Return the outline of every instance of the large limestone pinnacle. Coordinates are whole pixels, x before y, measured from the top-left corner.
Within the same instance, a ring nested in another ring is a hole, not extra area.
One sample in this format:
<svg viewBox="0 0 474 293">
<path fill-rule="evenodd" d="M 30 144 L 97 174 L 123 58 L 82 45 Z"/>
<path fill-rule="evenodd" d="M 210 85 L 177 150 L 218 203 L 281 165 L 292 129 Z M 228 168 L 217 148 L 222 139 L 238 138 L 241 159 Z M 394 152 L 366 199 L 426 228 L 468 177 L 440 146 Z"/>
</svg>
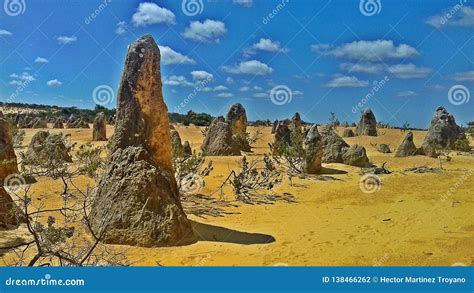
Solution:
<svg viewBox="0 0 474 293">
<path fill-rule="evenodd" d="M 103 235 L 103 241 L 107 243 L 133 245 L 149 247 L 183 245 L 196 242 L 191 226 L 182 208 L 172 166 L 172 150 L 167 109 L 163 99 L 160 69 L 160 50 L 151 35 L 145 35 L 132 43 L 129 47 L 119 87 L 116 123 L 115 132 L 111 140 L 111 152 L 105 172 L 98 185 L 96 197 L 91 208 L 90 218 L 96 235 Z"/>
<path fill-rule="evenodd" d="M 129 46 L 127 56 L 118 91 L 117 102 L 117 120 L 115 133 L 112 139 L 112 151 L 129 146 L 142 146 L 149 151 L 156 163 L 172 173 L 171 154 L 171 141 L 169 129 L 168 111 L 163 99 L 160 66 L 160 53 L 159 48 L 151 35 L 144 35 Z"/>
</svg>

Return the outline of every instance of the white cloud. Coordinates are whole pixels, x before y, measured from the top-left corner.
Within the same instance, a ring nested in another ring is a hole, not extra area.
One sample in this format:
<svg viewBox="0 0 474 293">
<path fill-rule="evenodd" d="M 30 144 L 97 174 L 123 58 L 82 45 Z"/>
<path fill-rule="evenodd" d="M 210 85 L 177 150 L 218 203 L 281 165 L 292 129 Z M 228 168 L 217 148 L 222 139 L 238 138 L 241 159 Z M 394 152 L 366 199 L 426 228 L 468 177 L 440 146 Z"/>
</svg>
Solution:
<svg viewBox="0 0 474 293">
<path fill-rule="evenodd" d="M 188 39 L 199 42 L 214 42 L 218 43 L 220 40 L 219 38 L 223 36 L 227 31 L 223 22 L 214 20 L 207 19 L 202 22 L 196 21 L 192 21 L 189 26 L 184 30 L 183 36 Z"/>
<path fill-rule="evenodd" d="M 251 7 L 253 4 L 253 0 L 233 0 L 233 3 L 236 4 L 246 7 Z"/>
<path fill-rule="evenodd" d="M 250 49 L 246 50 L 245 54 L 255 54 L 257 50 L 276 53 L 277 52 L 281 52 L 285 53 L 289 51 L 289 50 L 285 48 L 281 48 L 280 42 L 276 41 L 273 41 L 270 39 L 261 38 L 258 43 L 255 43 Z"/>
<path fill-rule="evenodd" d="M 59 44 L 60 44 L 64 45 L 73 43 L 77 41 L 77 37 L 75 36 L 70 36 L 72 37 L 66 36 L 61 36 L 57 38 Z"/>
<path fill-rule="evenodd" d="M 421 78 L 425 77 L 430 74 L 432 70 L 430 68 L 422 67 L 418 67 L 415 65 L 411 63 L 407 64 L 401 64 L 390 66 L 388 69 L 389 72 L 399 78 L 404 79 L 417 78 Z"/>
<path fill-rule="evenodd" d="M 372 74 L 378 74 L 384 71 L 384 66 L 380 64 L 376 64 L 363 62 L 364 63 L 344 63 L 340 65 L 341 70 L 348 72 Z"/>
<path fill-rule="evenodd" d="M 225 98 L 230 98 L 234 96 L 232 93 L 220 93 L 215 96 Z"/>
<path fill-rule="evenodd" d="M 38 57 L 37 57 L 34 62 L 37 63 L 47 63 L 49 62 L 46 58 Z"/>
<path fill-rule="evenodd" d="M 259 86 L 254 86 L 253 89 L 257 91 L 261 91 L 263 89 Z"/>
<path fill-rule="evenodd" d="M 360 87 L 364 87 L 368 86 L 369 83 L 366 81 L 360 80 L 357 78 L 353 76 L 336 76 L 326 84 L 326 87 L 337 88 L 346 87 L 355 88 Z"/>
<path fill-rule="evenodd" d="M 227 77 L 226 82 L 228 84 L 234 84 L 235 82 L 233 78 L 229 77 Z"/>
<path fill-rule="evenodd" d="M 11 36 L 12 34 L 12 33 L 6 30 L 2 29 L 0 29 L 0 36 Z"/>
<path fill-rule="evenodd" d="M 342 45 L 334 48 L 328 45 L 322 44 L 312 46 L 312 49 L 317 51 L 322 54 L 342 58 L 369 61 L 378 61 L 388 59 L 402 59 L 412 57 L 418 54 L 416 49 L 406 44 L 395 45 L 392 40 L 381 40 L 369 41 L 361 40 L 348 43 Z"/>
<path fill-rule="evenodd" d="M 163 83 L 166 85 L 175 86 L 185 87 L 189 86 L 190 87 L 195 85 L 193 83 L 188 81 L 184 76 L 182 76 L 172 75 L 167 78 L 165 78 Z"/>
<path fill-rule="evenodd" d="M 200 70 L 202 71 L 192 71 L 191 74 L 194 80 L 212 80 L 214 78 L 213 74 Z"/>
<path fill-rule="evenodd" d="M 397 93 L 397 97 L 413 97 L 417 96 L 417 93 L 413 91 L 402 91 Z"/>
<path fill-rule="evenodd" d="M 461 27 L 474 27 L 474 8 L 467 6 L 462 6 L 461 4 L 457 4 L 444 14 L 436 15 L 429 17 L 426 22 L 427 24 L 437 28 L 441 28 L 446 26 Z"/>
<path fill-rule="evenodd" d="M 27 72 L 24 72 L 20 75 L 14 73 L 9 76 L 11 78 L 24 81 L 34 81 L 36 80 L 31 74 Z"/>
<path fill-rule="evenodd" d="M 261 93 L 257 93 L 253 94 L 253 97 L 258 98 L 267 98 L 269 97 L 269 93 L 259 92 Z"/>
<path fill-rule="evenodd" d="M 217 86 L 216 86 L 212 89 L 215 91 L 225 91 L 229 89 L 225 86 L 221 85 Z"/>
<path fill-rule="evenodd" d="M 294 90 L 293 92 L 292 90 L 292 95 L 295 96 L 300 96 L 304 95 L 303 92 L 302 92 L 298 90 Z"/>
<path fill-rule="evenodd" d="M 259 61 L 255 60 L 252 60 L 248 61 L 242 62 L 238 65 L 234 66 L 223 66 L 222 69 L 227 72 L 229 73 L 238 74 L 261 75 L 265 75 L 270 74 L 273 72 L 273 68 L 272 68 L 265 64 Z"/>
<path fill-rule="evenodd" d="M 117 26 L 115 32 L 116 34 L 121 35 L 125 33 L 126 33 L 127 29 L 127 26 L 125 21 L 121 21 L 117 23 Z"/>
<path fill-rule="evenodd" d="M 161 7 L 154 3 L 149 2 L 145 2 L 138 5 L 137 11 L 133 14 L 132 19 L 134 26 L 139 27 L 144 27 L 150 25 L 163 23 L 170 24 L 175 24 L 175 16 L 173 12 L 168 9 Z"/>
<path fill-rule="evenodd" d="M 159 46 L 160 51 L 161 55 L 161 60 L 165 65 L 176 64 L 195 64 L 194 60 L 182 54 L 175 51 L 169 47 L 167 46 Z"/>
<path fill-rule="evenodd" d="M 51 87 L 58 87 L 62 85 L 62 82 L 58 81 L 60 80 L 54 79 L 53 80 L 49 80 L 47 83 L 48 86 Z"/>
<path fill-rule="evenodd" d="M 244 92 L 249 91 L 250 88 L 247 86 L 242 86 L 244 87 L 240 87 L 239 90 L 239 91 Z"/>
<path fill-rule="evenodd" d="M 449 78 L 456 81 L 474 81 L 474 71 L 467 71 L 465 72 L 458 72 L 450 76 Z"/>
</svg>

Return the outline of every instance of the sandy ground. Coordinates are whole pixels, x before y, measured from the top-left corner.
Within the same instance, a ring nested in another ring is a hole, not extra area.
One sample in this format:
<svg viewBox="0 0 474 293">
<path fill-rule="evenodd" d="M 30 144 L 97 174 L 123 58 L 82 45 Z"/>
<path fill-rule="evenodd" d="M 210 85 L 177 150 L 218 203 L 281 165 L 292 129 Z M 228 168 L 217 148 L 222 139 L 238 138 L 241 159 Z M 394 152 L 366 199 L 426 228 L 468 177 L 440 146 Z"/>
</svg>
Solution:
<svg viewBox="0 0 474 293">
<path fill-rule="evenodd" d="M 383 184 L 378 192 L 370 194 L 363 193 L 359 186 L 359 168 L 338 164 L 325 164 L 326 169 L 346 171 L 346 174 L 328 174 L 340 180 L 334 181 L 319 181 L 307 179 L 293 179 L 292 187 L 287 179 L 274 190 L 277 194 L 290 193 L 295 197 L 296 203 L 277 202 L 267 205 L 252 205 L 233 202 L 234 206 L 224 208 L 225 213 L 220 217 L 203 217 L 189 216 L 201 241 L 189 246 L 165 248 L 116 247 L 121 249 L 126 248 L 128 257 L 138 265 L 193 266 L 273 266 L 278 265 L 301 266 L 368 266 L 372 265 L 447 266 L 455 264 L 474 265 L 474 205 L 473 198 L 474 182 L 473 177 L 474 157 L 452 154 L 452 161 L 443 163 L 444 172 L 440 174 L 416 174 L 402 171 L 406 168 L 423 165 L 439 167 L 439 160 L 421 156 L 394 159 L 393 154 L 380 154 L 370 143 L 388 143 L 394 151 L 404 136 L 399 130 L 387 129 L 382 136 L 345 138 L 349 144 L 359 143 L 365 146 L 373 163 L 380 165 L 385 162 L 393 174 L 381 175 Z M 215 168 L 206 181 L 202 194 L 212 194 L 226 177 L 230 170 L 238 166 L 240 157 L 209 157 Z M 59 182 L 41 180 L 33 186 L 34 198 L 50 208 L 59 205 L 61 201 L 49 191 L 61 190 Z M 193 148 L 198 150 L 202 141 L 201 128 L 177 126 L 183 140 L 189 140 Z M 263 137 L 248 156 L 250 160 L 260 158 L 263 153 L 268 152 L 268 143 L 273 140 L 269 128 L 265 128 Z M 61 132 L 71 134 L 73 142 L 84 143 L 90 141 L 92 129 L 65 129 Z M 0 242 L 9 243 L 24 236 L 24 231 L 20 229 L 12 232 L 0 231 Z M 415 131 L 415 143 L 418 147 L 424 138 L 425 132 Z M 37 130 L 26 129 L 25 146 Z M 82 178 L 77 183 L 84 186 L 91 181 Z M 225 199 L 232 200 L 231 193 L 225 193 Z M 114 130 L 109 127 L 108 136 Z M 49 195 L 40 195 L 47 190 Z"/>
</svg>

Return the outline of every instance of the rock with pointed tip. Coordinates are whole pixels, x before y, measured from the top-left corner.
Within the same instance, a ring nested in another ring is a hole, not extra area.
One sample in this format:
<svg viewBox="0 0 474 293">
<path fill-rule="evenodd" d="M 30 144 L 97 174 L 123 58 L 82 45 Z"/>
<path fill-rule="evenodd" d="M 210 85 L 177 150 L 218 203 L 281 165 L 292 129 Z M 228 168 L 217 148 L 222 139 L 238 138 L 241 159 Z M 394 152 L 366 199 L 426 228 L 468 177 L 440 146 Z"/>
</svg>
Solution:
<svg viewBox="0 0 474 293">
<path fill-rule="evenodd" d="M 356 128 L 355 134 L 363 136 L 363 135 L 372 136 L 377 136 L 377 122 L 374 114 L 370 108 L 366 108 L 362 113 L 360 121 Z"/>
<path fill-rule="evenodd" d="M 322 138 L 318 131 L 316 123 L 309 128 L 304 141 L 304 145 L 306 150 L 306 155 L 303 167 L 304 172 L 308 174 L 316 174 L 321 171 L 323 150 Z"/>
<path fill-rule="evenodd" d="M 247 128 L 248 124 L 247 120 L 246 111 L 242 104 L 238 103 L 237 103 L 233 105 L 232 105 L 229 110 L 227 114 L 226 120 L 230 123 L 233 135 L 245 135 L 246 133 Z"/>
<path fill-rule="evenodd" d="M 395 157 L 402 157 L 413 156 L 417 154 L 417 148 L 414 143 L 413 138 L 413 134 L 412 132 L 408 132 L 401 143 L 398 147 L 395 153 Z"/>
<path fill-rule="evenodd" d="M 232 131 L 231 126 L 221 115 L 213 120 L 209 126 L 207 131 L 201 148 L 204 154 L 210 156 L 227 156 L 240 155 L 240 151 L 238 146 L 234 142 L 232 136 Z"/>
<path fill-rule="evenodd" d="M 99 182 L 96 196 L 91 208 L 90 217 L 93 231 L 99 234 L 105 232 L 104 239 L 105 243 L 136 245 L 148 247 L 185 245 L 196 241 L 191 225 L 182 207 L 172 165 L 172 149 L 167 106 L 163 101 L 160 65 L 160 52 L 158 46 L 150 35 L 145 35 L 132 43 L 129 47 L 117 95 L 117 109 L 115 131 L 111 139 L 111 155 L 108 161 L 107 171 Z"/>
</svg>

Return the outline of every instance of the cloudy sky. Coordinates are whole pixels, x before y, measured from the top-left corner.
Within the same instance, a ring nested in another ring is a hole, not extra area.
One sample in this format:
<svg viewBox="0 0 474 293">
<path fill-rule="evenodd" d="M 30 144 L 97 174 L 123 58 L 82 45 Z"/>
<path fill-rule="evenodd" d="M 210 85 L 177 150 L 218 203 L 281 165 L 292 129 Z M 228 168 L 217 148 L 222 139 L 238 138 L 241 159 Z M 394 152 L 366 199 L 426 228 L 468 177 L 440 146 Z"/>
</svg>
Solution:
<svg viewBox="0 0 474 293">
<path fill-rule="evenodd" d="M 161 49 L 163 90 L 169 111 L 185 113 L 190 110 L 218 115 L 224 114 L 232 103 L 239 102 L 245 106 L 250 119 L 279 119 L 292 116 L 297 110 L 305 121 L 326 122 L 333 111 L 341 121 L 358 121 L 361 108 L 372 107 L 378 120 L 399 126 L 408 120 L 415 127 L 427 127 L 436 106 L 443 105 L 463 124 L 474 119 L 474 101 L 468 101 L 474 89 L 474 6 L 467 1 L 434 0 L 430 1 L 398 1 L 374 0 L 372 5 L 356 0 L 313 1 L 307 0 L 187 0 L 123 1 L 115 0 L 88 1 L 46 0 L 42 1 L 22 0 L 19 6 L 4 5 L 0 13 L 0 101 L 6 101 L 92 108 L 98 100 L 96 96 L 100 89 L 107 89 L 114 95 L 98 101 L 111 109 L 115 106 L 116 93 L 128 44 L 146 33 L 152 34 Z"/>
</svg>

